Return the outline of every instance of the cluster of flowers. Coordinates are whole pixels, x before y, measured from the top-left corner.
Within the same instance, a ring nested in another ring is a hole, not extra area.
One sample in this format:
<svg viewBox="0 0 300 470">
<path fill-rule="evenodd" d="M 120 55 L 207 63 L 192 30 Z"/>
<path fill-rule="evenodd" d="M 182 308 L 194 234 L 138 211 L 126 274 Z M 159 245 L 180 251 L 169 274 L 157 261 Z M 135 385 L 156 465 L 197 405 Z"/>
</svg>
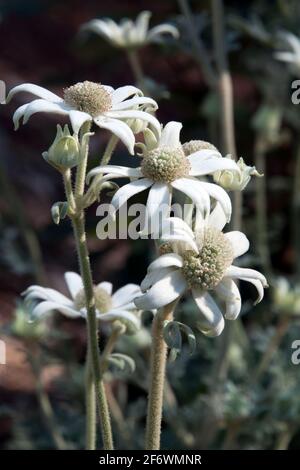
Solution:
<svg viewBox="0 0 300 470">
<path fill-rule="evenodd" d="M 13 117 L 16 130 L 22 118 L 25 124 L 32 115 L 38 112 L 52 113 L 68 116 L 73 130 L 72 135 L 67 127 L 63 130 L 59 126 L 56 139 L 43 157 L 58 170 L 71 169 L 80 163 L 81 147 L 85 142 L 80 136 L 87 123 L 89 131 L 92 123 L 98 127 L 109 131 L 126 146 L 130 154 L 136 153 L 141 159 L 141 165 L 136 168 L 107 164 L 93 168 L 88 175 L 87 182 L 90 187 L 101 188 L 101 184 L 119 178 L 129 178 L 130 182 L 117 189 L 111 202 L 116 211 L 137 193 L 148 190 L 147 217 L 156 220 L 160 205 L 166 207 L 159 229 L 158 258 L 149 265 L 147 273 L 141 285 L 128 284 L 112 294 L 112 285 L 105 281 L 93 287 L 98 320 L 112 322 L 117 320 L 123 322 L 129 331 L 136 331 L 140 326 L 140 313 L 144 310 L 157 310 L 175 302 L 187 292 L 191 292 L 201 314 L 200 329 L 206 336 L 218 336 L 224 328 L 224 317 L 229 320 L 235 320 L 241 311 L 241 297 L 236 281 L 240 279 L 252 283 L 258 291 L 257 303 L 262 300 L 267 282 L 264 276 L 256 270 L 233 266 L 233 261 L 248 250 L 249 243 L 245 235 L 240 231 L 223 232 L 224 226 L 230 221 L 232 209 L 230 198 L 225 190 L 242 190 L 255 172 L 255 168 L 247 166 L 241 158 L 237 163 L 229 156 L 223 157 L 212 144 L 199 140 L 193 140 L 182 144 L 180 140 L 181 123 L 172 121 L 162 126 L 155 116 L 158 105 L 152 98 L 143 96 L 141 90 L 133 86 L 124 86 L 117 89 L 98 83 L 83 81 L 65 89 L 63 98 L 37 85 L 25 84 L 17 86 L 10 91 L 7 98 L 8 103 L 18 92 L 27 92 L 36 95 L 36 99 L 19 107 Z M 68 272 L 65 277 L 71 295 L 71 299 L 52 289 L 32 285 L 26 292 L 26 300 L 35 301 L 33 316 L 38 317 L 56 309 L 71 318 L 86 317 L 87 313 L 82 280 L 78 274 Z M 109 39 L 111 29 L 121 48 L 124 35 L 133 41 L 138 37 L 142 40 L 151 40 L 165 32 L 175 35 L 171 25 L 147 31 L 149 14 L 139 17 L 137 31 L 132 30 L 132 24 L 124 24 L 123 29 L 114 24 L 96 20 L 85 27 L 101 32 Z M 176 191 L 183 193 L 194 206 L 188 221 L 172 216 L 169 209 Z M 136 136 L 143 134 L 143 142 L 136 142 Z M 224 316 L 221 309 L 221 303 L 225 308 Z M 208 181 L 209 176 L 213 178 L 213 182 Z"/>
</svg>

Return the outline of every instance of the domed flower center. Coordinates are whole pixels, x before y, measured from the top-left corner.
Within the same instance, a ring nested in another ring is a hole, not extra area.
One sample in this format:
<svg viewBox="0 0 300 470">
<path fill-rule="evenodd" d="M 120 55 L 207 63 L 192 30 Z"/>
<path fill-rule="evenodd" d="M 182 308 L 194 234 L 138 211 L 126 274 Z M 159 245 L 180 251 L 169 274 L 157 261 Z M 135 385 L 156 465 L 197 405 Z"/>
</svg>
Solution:
<svg viewBox="0 0 300 470">
<path fill-rule="evenodd" d="M 207 228 L 196 237 L 197 245 L 201 248 L 199 254 L 192 251 L 188 251 L 183 255 L 184 260 L 182 272 L 189 286 L 193 288 L 199 288 L 205 290 L 210 290 L 215 288 L 222 279 L 226 270 L 231 264 L 233 260 L 233 248 L 231 244 L 224 234 L 216 229 L 212 228 Z"/>
<path fill-rule="evenodd" d="M 64 90 L 64 101 L 69 105 L 77 110 L 85 112 L 89 114 L 93 117 L 96 117 L 102 113 L 111 109 L 112 105 L 111 94 L 106 90 L 104 86 L 99 83 L 96 83 L 88 81 L 84 81 L 69 87 Z"/>
<path fill-rule="evenodd" d="M 109 311 L 112 307 L 112 299 L 110 295 L 102 288 L 100 287 L 94 286 L 94 290 L 95 304 L 97 310 L 101 313 L 105 313 Z M 74 303 L 75 309 L 79 310 L 86 307 L 86 303 L 84 290 L 82 288 L 77 294 L 75 298 Z"/>
<path fill-rule="evenodd" d="M 187 157 L 193 153 L 197 152 L 201 150 L 213 150 L 218 151 L 216 147 L 212 144 L 206 141 L 200 140 L 192 140 L 183 144 L 182 147 L 184 153 Z"/>
<path fill-rule="evenodd" d="M 156 182 L 161 182 L 170 183 L 176 179 L 188 176 L 190 168 L 189 162 L 186 158 L 181 148 L 175 148 L 162 147 L 151 151 L 142 159 L 141 169 L 144 176 Z"/>
</svg>

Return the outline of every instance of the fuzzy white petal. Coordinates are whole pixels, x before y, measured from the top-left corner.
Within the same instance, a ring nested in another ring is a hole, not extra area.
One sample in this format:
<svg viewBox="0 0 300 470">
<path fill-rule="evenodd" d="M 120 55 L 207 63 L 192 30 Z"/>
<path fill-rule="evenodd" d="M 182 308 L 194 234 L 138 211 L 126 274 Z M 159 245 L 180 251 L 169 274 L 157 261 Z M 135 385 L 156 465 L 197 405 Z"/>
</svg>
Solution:
<svg viewBox="0 0 300 470">
<path fill-rule="evenodd" d="M 230 198 L 224 189 L 219 186 L 215 184 L 204 182 L 201 181 L 200 183 L 203 189 L 207 191 L 208 194 L 219 202 L 225 214 L 227 222 L 229 222 L 231 217 L 232 209 L 231 201 Z"/>
<path fill-rule="evenodd" d="M 222 333 L 225 324 L 223 316 L 218 306 L 211 296 L 211 295 L 207 293 L 203 293 L 202 289 L 192 289 L 192 293 L 195 301 L 198 307 L 205 319 L 204 325 L 200 321 L 199 328 L 204 335 L 212 337 L 218 336 Z"/>
<path fill-rule="evenodd" d="M 78 273 L 74 272 L 66 272 L 64 276 L 67 285 L 71 295 L 73 299 L 74 299 L 79 292 L 83 289 L 83 283 L 81 277 Z"/>
<path fill-rule="evenodd" d="M 183 264 L 183 260 L 181 256 L 177 254 L 173 253 L 166 253 L 168 254 L 161 255 L 148 266 L 148 272 L 155 270 L 173 266 L 176 267 L 181 268 Z"/>
<path fill-rule="evenodd" d="M 160 229 L 163 221 L 169 216 L 170 210 L 170 196 L 171 194 L 168 185 L 164 183 L 154 183 L 150 189 L 147 201 L 146 210 L 146 220 L 147 224 L 145 228 L 142 232 L 144 234 L 154 233 L 159 236 Z"/>
<path fill-rule="evenodd" d="M 245 234 L 239 231 L 231 231 L 233 232 L 228 232 L 224 235 L 230 242 L 232 246 L 234 255 L 234 259 L 242 255 L 248 251 L 250 245 L 248 240 Z"/>
<path fill-rule="evenodd" d="M 113 106 L 123 101 L 131 96 L 135 95 L 142 96 L 143 94 L 141 90 L 133 86 L 124 86 L 115 90 L 112 95 L 112 104 Z"/>
<path fill-rule="evenodd" d="M 187 284 L 185 280 L 179 270 L 176 270 L 171 273 L 162 279 L 152 286 L 150 290 L 145 294 L 135 299 L 135 303 L 138 308 L 145 310 L 150 310 L 162 307 L 172 302 L 182 295 L 187 288 Z"/>
<path fill-rule="evenodd" d="M 144 178 L 139 180 L 131 182 L 126 185 L 125 185 L 118 190 L 114 195 L 111 201 L 111 203 L 117 211 L 129 198 L 130 198 L 134 195 L 145 190 L 150 187 L 153 183 L 151 180 Z"/>
<path fill-rule="evenodd" d="M 53 289 L 49 288 L 45 288 L 41 286 L 33 285 L 28 288 L 23 294 L 24 295 L 25 295 L 27 300 L 31 299 L 46 300 L 52 301 L 63 305 L 72 306 L 73 304 L 71 300 L 59 292 Z"/>
<path fill-rule="evenodd" d="M 46 89 L 37 85 L 29 83 L 25 83 L 17 86 L 10 90 L 7 97 L 6 102 L 8 103 L 12 99 L 14 95 L 20 92 L 25 92 L 30 93 L 38 97 L 51 102 L 55 103 L 59 103 L 63 102 L 63 99 L 57 95 Z"/>
<path fill-rule="evenodd" d="M 87 113 L 76 110 L 72 110 L 69 112 L 69 116 L 74 133 L 78 134 L 81 127 L 84 123 L 88 121 L 92 121 L 92 117 Z"/>
<path fill-rule="evenodd" d="M 166 34 L 171 34 L 174 38 L 178 38 L 179 36 L 179 32 L 177 28 L 176 27 L 169 24 L 162 24 L 152 28 L 148 33 L 147 38 L 150 42 L 151 41 L 155 39 L 160 39 L 161 35 Z"/>
<path fill-rule="evenodd" d="M 121 307 L 126 304 L 133 301 L 134 298 L 140 294 L 140 288 L 138 285 L 134 284 L 128 284 L 123 287 L 117 290 L 112 296 L 113 308 Z"/>
<path fill-rule="evenodd" d="M 228 278 L 224 278 L 218 285 L 215 289 L 216 293 L 221 299 L 225 301 L 226 309 L 225 318 L 229 320 L 235 320 L 238 316 L 240 312 L 241 308 L 241 298 L 239 290 L 237 286 L 233 280 Z"/>
<path fill-rule="evenodd" d="M 153 128 L 156 133 L 157 136 L 160 136 L 161 130 L 161 126 L 159 122 L 156 117 L 149 113 L 144 111 L 136 110 L 125 110 L 115 111 L 111 110 L 113 111 L 106 111 L 105 116 L 115 119 L 140 119 L 140 120 L 148 122 Z"/>
<path fill-rule="evenodd" d="M 97 287 L 98 287 L 105 290 L 110 296 L 112 293 L 113 288 L 113 284 L 109 282 L 102 282 L 97 285 Z"/>
<path fill-rule="evenodd" d="M 88 173 L 87 178 L 87 183 L 89 184 L 90 179 L 94 176 L 99 174 L 103 174 L 110 173 L 115 175 L 119 175 L 121 177 L 136 177 L 138 178 L 142 176 L 142 172 L 141 172 L 140 168 L 132 168 L 115 165 L 107 165 L 105 166 L 100 166 L 95 168 Z"/>
<path fill-rule="evenodd" d="M 51 312 L 55 310 L 60 312 L 69 318 L 78 318 L 82 316 L 81 313 L 73 308 L 66 306 L 62 305 L 62 304 L 50 301 L 40 302 L 33 310 L 32 313 L 33 316 L 40 317 Z"/>
<path fill-rule="evenodd" d="M 216 152 L 211 156 L 206 156 L 206 153 L 210 150 L 202 150 L 192 154 L 187 157 L 191 165 L 191 169 L 189 174 L 192 176 L 197 176 L 208 175 L 213 173 L 217 171 L 226 170 L 236 171 L 239 172 L 239 169 L 235 161 L 229 158 L 223 157 L 220 155 L 216 156 Z"/>
<path fill-rule="evenodd" d="M 150 18 L 152 14 L 150 11 L 143 11 L 138 15 L 136 20 L 135 22 L 138 35 L 138 39 L 142 42 L 145 38 L 148 30 L 149 22 Z"/>
<path fill-rule="evenodd" d="M 205 217 L 209 214 L 210 208 L 210 201 L 208 193 L 202 186 L 202 182 L 195 180 L 187 178 L 181 178 L 176 180 L 171 183 L 172 187 L 182 192 L 192 199 L 196 207 Z"/>
<path fill-rule="evenodd" d="M 153 111 L 157 110 L 158 106 L 156 102 L 152 98 L 144 97 L 134 97 L 132 98 L 124 101 L 120 103 L 115 104 L 113 107 L 112 111 L 126 110 L 137 107 L 147 108 L 147 109 L 151 108 Z"/>
<path fill-rule="evenodd" d="M 104 128 L 108 130 L 117 136 L 124 144 L 128 149 L 128 150 L 133 156 L 134 152 L 135 138 L 133 133 L 129 126 L 125 123 L 117 119 L 110 118 L 108 117 L 100 116 L 93 119 L 95 124 L 99 126 L 100 128 Z"/>
<path fill-rule="evenodd" d="M 252 269 L 244 268 L 240 268 L 232 265 L 226 270 L 224 274 L 224 278 L 230 278 L 243 280 L 252 283 L 256 288 L 258 292 L 258 297 L 256 303 L 260 302 L 264 295 L 264 288 L 268 287 L 267 281 L 264 275 L 257 271 Z"/>
<path fill-rule="evenodd" d="M 182 124 L 181 122 L 171 121 L 166 124 L 163 129 L 161 133 L 161 137 L 159 142 L 159 146 L 162 147 L 176 148 L 180 147 L 181 143 L 180 142 L 180 133 L 182 128 Z"/>
<path fill-rule="evenodd" d="M 126 310 L 112 310 L 108 312 L 102 314 L 98 312 L 97 313 L 97 320 L 102 321 L 109 321 L 109 322 L 118 320 L 128 322 L 136 329 L 140 329 L 141 322 L 139 318 L 133 313 L 129 312 Z"/>
<path fill-rule="evenodd" d="M 64 115 L 68 115 L 69 114 L 69 110 L 65 105 L 64 103 L 55 103 L 41 99 L 37 99 L 28 104 L 28 105 L 24 113 L 23 123 L 26 124 L 31 116 L 36 113 L 41 112 L 46 112 Z"/>
<path fill-rule="evenodd" d="M 217 202 L 214 208 L 210 214 L 208 220 L 208 225 L 222 231 L 227 221 L 226 222 L 226 217 L 224 211 L 221 206 L 219 202 Z"/>
<path fill-rule="evenodd" d="M 153 270 L 148 272 L 145 277 L 141 283 L 141 288 L 142 292 L 146 292 L 149 289 L 155 284 L 170 274 L 174 272 L 178 269 L 174 266 L 169 266 L 167 267 L 163 267 L 158 270 L 158 269 Z"/>
</svg>

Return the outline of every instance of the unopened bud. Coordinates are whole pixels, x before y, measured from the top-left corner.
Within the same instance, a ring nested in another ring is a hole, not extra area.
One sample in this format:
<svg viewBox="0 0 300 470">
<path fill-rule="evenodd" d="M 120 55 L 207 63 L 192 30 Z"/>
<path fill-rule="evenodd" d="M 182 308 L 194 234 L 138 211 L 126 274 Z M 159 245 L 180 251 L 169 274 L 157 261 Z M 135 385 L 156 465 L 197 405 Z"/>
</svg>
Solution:
<svg viewBox="0 0 300 470">
<path fill-rule="evenodd" d="M 80 148 L 77 136 L 72 136 L 67 125 L 66 124 L 63 130 L 59 124 L 57 127 L 57 133 L 55 138 L 51 146 L 48 151 L 42 154 L 45 160 L 59 171 L 64 171 L 78 165 L 80 158 Z"/>
<path fill-rule="evenodd" d="M 236 162 L 240 170 L 239 172 L 230 170 L 226 170 L 218 171 L 213 174 L 213 178 L 215 182 L 227 190 L 235 190 L 242 191 L 247 185 L 251 179 L 252 176 L 261 177 L 263 176 L 263 174 L 259 174 L 255 167 L 246 165 L 242 157 Z"/>
</svg>

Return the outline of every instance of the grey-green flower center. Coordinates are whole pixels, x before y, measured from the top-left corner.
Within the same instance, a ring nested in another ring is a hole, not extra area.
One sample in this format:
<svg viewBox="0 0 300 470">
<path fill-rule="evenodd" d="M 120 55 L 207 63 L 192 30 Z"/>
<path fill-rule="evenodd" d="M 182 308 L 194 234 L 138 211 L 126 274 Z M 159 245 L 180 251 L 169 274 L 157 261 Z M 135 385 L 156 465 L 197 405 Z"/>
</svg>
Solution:
<svg viewBox="0 0 300 470">
<path fill-rule="evenodd" d="M 89 114 L 93 117 L 96 117 L 102 113 L 107 111 L 111 109 L 112 105 L 112 101 L 110 93 L 106 90 L 104 86 L 99 83 L 96 83 L 88 81 L 84 81 L 69 87 L 64 90 L 64 99 L 65 103 L 77 110 L 85 112 Z"/>
<path fill-rule="evenodd" d="M 95 304 L 97 310 L 101 313 L 105 313 L 109 311 L 112 307 L 112 299 L 110 295 L 102 288 L 97 286 L 94 286 L 94 290 Z M 75 309 L 79 310 L 86 307 L 86 302 L 85 293 L 83 289 L 77 293 L 77 294 L 74 300 L 74 305 Z"/>
<path fill-rule="evenodd" d="M 188 251 L 183 255 L 184 261 L 182 269 L 182 272 L 188 284 L 191 288 L 199 288 L 205 290 L 210 290 L 215 288 L 222 279 L 226 270 L 231 264 L 234 258 L 232 245 L 229 240 L 225 237 L 223 233 L 213 228 L 207 228 L 196 236 L 196 241 L 199 247 L 201 248 L 198 254 L 193 251 Z"/>
<path fill-rule="evenodd" d="M 170 183 L 176 179 L 188 176 L 190 168 L 190 165 L 181 148 L 158 147 L 158 148 L 148 152 L 142 161 L 141 169 L 144 176 L 156 182 L 161 182 Z"/>
</svg>

